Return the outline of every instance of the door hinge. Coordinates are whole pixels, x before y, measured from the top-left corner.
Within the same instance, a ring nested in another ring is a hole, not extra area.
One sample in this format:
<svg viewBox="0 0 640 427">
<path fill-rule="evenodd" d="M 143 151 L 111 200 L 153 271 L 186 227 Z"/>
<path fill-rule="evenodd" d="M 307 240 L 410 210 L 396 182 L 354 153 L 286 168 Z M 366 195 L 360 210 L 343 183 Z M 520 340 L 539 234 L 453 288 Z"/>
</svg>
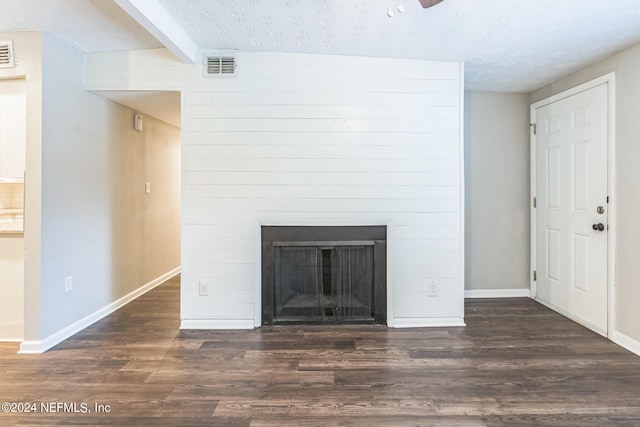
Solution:
<svg viewBox="0 0 640 427">
<path fill-rule="evenodd" d="M 609 196 L 607 196 L 606 199 L 606 203 L 609 203 Z"/>
<path fill-rule="evenodd" d="M 537 281 L 537 274 L 535 269 L 533 272 L 533 281 Z"/>
<path fill-rule="evenodd" d="M 537 206 L 537 201 L 536 197 L 533 197 L 533 208 L 536 208 Z"/>
<path fill-rule="evenodd" d="M 532 128 L 534 136 L 535 135 L 537 134 L 537 125 L 535 123 L 531 123 L 530 125 Z"/>
</svg>

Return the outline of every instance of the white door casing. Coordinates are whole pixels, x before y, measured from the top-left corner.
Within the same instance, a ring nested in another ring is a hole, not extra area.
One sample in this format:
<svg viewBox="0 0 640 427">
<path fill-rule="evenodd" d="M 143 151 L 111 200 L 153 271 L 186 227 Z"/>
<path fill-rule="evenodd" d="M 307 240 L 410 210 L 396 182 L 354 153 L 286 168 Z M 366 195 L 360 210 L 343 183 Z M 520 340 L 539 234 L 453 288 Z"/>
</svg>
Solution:
<svg viewBox="0 0 640 427">
<path fill-rule="evenodd" d="M 535 297 L 541 302 L 603 335 L 608 335 L 609 286 L 608 261 L 608 226 L 609 222 L 608 185 L 608 140 L 609 134 L 608 83 L 604 83 L 546 103 L 542 102 L 533 106 L 537 131 L 533 139 L 534 164 L 532 188 L 537 201 L 532 228 L 532 252 L 533 266 L 537 274 Z"/>
</svg>

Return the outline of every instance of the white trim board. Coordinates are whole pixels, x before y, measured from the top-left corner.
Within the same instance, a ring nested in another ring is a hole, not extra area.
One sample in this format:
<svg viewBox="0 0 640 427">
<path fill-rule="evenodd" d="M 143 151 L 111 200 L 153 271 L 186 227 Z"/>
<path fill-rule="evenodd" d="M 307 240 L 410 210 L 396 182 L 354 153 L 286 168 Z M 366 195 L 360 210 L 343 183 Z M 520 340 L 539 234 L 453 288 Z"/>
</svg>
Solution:
<svg viewBox="0 0 640 427">
<path fill-rule="evenodd" d="M 463 318 L 399 318 L 395 317 L 393 327 L 397 328 L 401 328 L 442 327 L 461 327 L 466 326 Z"/>
<path fill-rule="evenodd" d="M 124 296 L 91 314 L 81 319 L 40 341 L 23 341 L 20 347 L 18 354 L 41 354 L 75 334 L 79 332 L 117 310 L 163 283 L 179 274 L 181 270 L 180 266 L 162 275 Z"/>
<path fill-rule="evenodd" d="M 186 64 L 192 64 L 196 63 L 197 44 L 191 39 L 168 11 L 156 0 L 115 0 L 116 3 L 133 19 L 144 28 L 166 47 L 179 59 Z"/>
<path fill-rule="evenodd" d="M 254 319 L 182 319 L 180 327 L 181 330 L 227 330 L 254 329 Z"/>
<path fill-rule="evenodd" d="M 639 356 L 640 356 L 640 342 L 633 339 L 617 331 L 612 334 L 612 341 L 616 344 L 630 351 Z"/>
<path fill-rule="evenodd" d="M 476 298 L 515 298 L 530 297 L 530 291 L 527 287 L 522 289 L 491 289 L 469 290 L 465 290 L 464 294 L 465 298 L 475 299 Z"/>
<path fill-rule="evenodd" d="M 455 294 L 458 301 L 462 300 L 459 309 L 458 315 L 461 319 L 460 322 L 464 325 L 465 308 L 464 305 L 465 292 L 464 288 L 466 271 L 465 244 L 466 227 L 465 216 L 466 218 L 465 191 L 465 152 L 464 148 L 465 144 L 465 69 L 465 65 L 463 61 L 460 63 L 459 88 L 459 167 L 459 174 L 460 184 L 459 189 L 460 193 L 459 206 L 459 221 L 460 225 L 459 230 L 459 252 L 460 256 L 459 273 L 459 282 Z"/>
</svg>

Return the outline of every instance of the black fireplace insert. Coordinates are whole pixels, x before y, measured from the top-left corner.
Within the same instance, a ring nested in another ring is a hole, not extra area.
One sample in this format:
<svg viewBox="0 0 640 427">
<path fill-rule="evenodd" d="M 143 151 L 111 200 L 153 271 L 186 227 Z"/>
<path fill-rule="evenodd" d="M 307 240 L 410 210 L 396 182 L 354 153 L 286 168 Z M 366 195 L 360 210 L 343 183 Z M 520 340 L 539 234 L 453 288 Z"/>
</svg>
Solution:
<svg viewBox="0 0 640 427">
<path fill-rule="evenodd" d="M 386 323 L 386 226 L 300 226 L 264 226 L 262 230 L 262 325 L 287 324 L 349 324 Z"/>
</svg>

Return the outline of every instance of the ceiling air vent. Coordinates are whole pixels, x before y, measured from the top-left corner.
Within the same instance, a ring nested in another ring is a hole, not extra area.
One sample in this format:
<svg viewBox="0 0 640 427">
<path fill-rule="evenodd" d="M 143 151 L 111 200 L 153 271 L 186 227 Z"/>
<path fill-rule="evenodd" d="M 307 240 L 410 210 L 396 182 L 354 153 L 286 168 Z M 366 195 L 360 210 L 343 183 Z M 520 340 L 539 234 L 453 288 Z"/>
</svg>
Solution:
<svg viewBox="0 0 640 427">
<path fill-rule="evenodd" d="M 205 56 L 205 76 L 236 76 L 236 61 L 235 57 L 227 56 Z"/>
<path fill-rule="evenodd" d="M 0 41 L 0 68 L 5 68 L 14 67 L 13 41 Z"/>
</svg>

